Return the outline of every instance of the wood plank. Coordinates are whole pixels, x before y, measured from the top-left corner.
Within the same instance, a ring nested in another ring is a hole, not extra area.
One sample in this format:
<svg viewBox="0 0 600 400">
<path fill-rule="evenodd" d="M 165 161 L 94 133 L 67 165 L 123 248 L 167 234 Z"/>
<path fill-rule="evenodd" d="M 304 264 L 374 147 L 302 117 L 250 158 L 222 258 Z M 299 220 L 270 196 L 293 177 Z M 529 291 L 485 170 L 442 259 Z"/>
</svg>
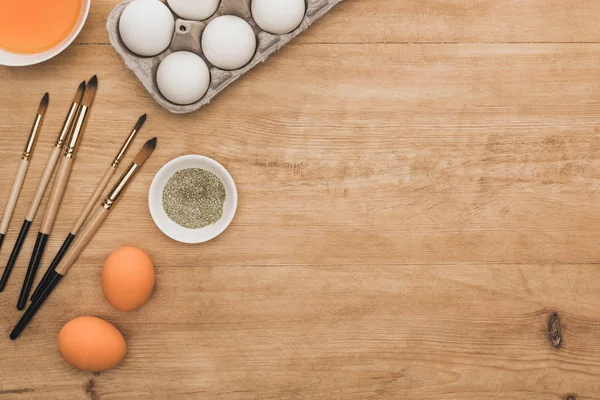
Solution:
<svg viewBox="0 0 600 400">
<path fill-rule="evenodd" d="M 600 347 L 598 343 L 600 275 L 598 265 L 502 265 L 384 266 L 379 265 L 315 267 L 307 266 L 251 267 L 240 265 L 230 267 L 171 264 L 157 265 L 157 289 L 148 303 L 133 313 L 114 311 L 103 298 L 99 284 L 99 260 L 80 265 L 68 275 L 21 339 L 15 342 L 0 341 L 1 382 L 0 399 L 48 397 L 89 398 L 130 399 L 186 398 L 235 399 L 363 399 L 368 398 L 437 399 L 562 399 L 569 393 L 576 393 L 578 399 L 599 399 Z M 123 331 L 128 343 L 128 356 L 118 369 L 94 375 L 72 369 L 59 358 L 55 342 L 58 331 L 67 320 L 83 314 L 97 315 L 110 321 Z M 546 336 L 546 318 L 554 310 L 562 316 L 563 347 L 554 350 Z M 18 314 L 6 292 L 0 298 L 4 335 Z M 162 248 L 149 248 L 150 257 L 161 260 Z"/>
<path fill-rule="evenodd" d="M 294 41 L 298 43 L 356 43 L 467 42 L 492 42 L 496 43 L 511 42 L 600 42 L 600 30 L 597 17 L 600 13 L 600 2 L 593 0 L 582 0 L 566 2 L 552 2 L 545 0 L 401 0 L 346 0 Z M 87 44 L 109 44 L 105 27 L 107 18 L 113 8 L 122 1 L 116 0 L 93 0 L 88 21 L 77 42 Z"/>
<path fill-rule="evenodd" d="M 159 137 L 158 149 L 84 257 L 97 257 L 118 243 L 172 249 L 160 255 L 159 263 L 180 263 L 188 265 L 197 260 L 210 265 L 346 264 L 372 262 L 398 264 L 465 262 L 486 263 L 590 263 L 599 259 L 600 217 L 596 195 L 599 157 L 597 79 L 600 74 L 600 45 L 477 45 L 380 45 L 375 56 L 367 46 L 293 46 L 234 85 L 202 111 L 184 116 L 170 116 L 153 102 L 130 72 L 125 71 L 112 51 L 104 46 L 68 49 L 79 70 L 77 74 L 61 69 L 58 61 L 43 66 L 54 80 L 40 87 L 39 67 L 2 71 L 0 130 L 20 133 L 5 138 L 0 157 L 9 160 L 0 172 L 2 183 L 11 181 L 29 122 L 22 111 L 35 105 L 42 90 L 49 90 L 52 96 L 46 124 L 23 191 L 24 200 L 30 197 L 64 113 L 78 79 L 100 73 L 100 90 L 49 247 L 56 249 L 139 114 L 149 112 L 149 120 L 136 146 L 155 134 Z M 185 251 L 190 247 L 170 241 L 153 226 L 148 213 L 146 195 L 153 175 L 166 161 L 186 153 L 201 153 L 216 158 L 230 170 L 240 189 L 240 208 L 231 228 L 200 252 Z M 28 208 L 25 200 L 18 204 L 15 219 L 20 220 Z M 12 224 L 8 242 L 17 235 L 18 224 Z M 22 89 L 17 102 L 11 85 Z M 0 205 L 6 201 L 7 192 L 1 192 Z M 8 256 L 5 249 L 0 256 L 0 265 Z M 143 230 L 144 236 L 130 234 Z"/>
<path fill-rule="evenodd" d="M 17 69 L 0 68 L 0 184 L 10 186 L 38 99 L 47 89 L 51 94 L 49 112 L 0 261 L 3 267 L 77 83 L 98 72 L 101 84 L 88 129 L 43 264 L 44 269 L 137 117 L 147 111 L 150 117 L 134 148 L 153 135 L 160 137 L 158 149 L 93 242 L 19 342 L 5 339 L 20 314 L 14 309 L 35 235 L 30 236 L 5 292 L 0 295 L 0 398 L 164 399 L 169 396 L 186 399 L 490 399 L 599 399 L 598 293 L 599 223 L 598 194 L 600 45 L 598 39 L 599 2 L 588 0 L 560 4 L 539 0 L 512 1 L 348 0 L 296 41 L 221 94 L 210 106 L 192 115 L 174 116 L 159 108 L 107 43 L 104 20 L 117 1 L 94 0 L 90 22 L 74 47 L 44 65 Z M 154 227 L 147 210 L 147 191 L 154 173 L 168 160 L 187 153 L 206 154 L 225 164 L 237 182 L 241 202 L 234 223 L 220 238 L 199 247 L 171 242 Z M 57 331 L 69 318 L 92 314 L 113 322 L 126 336 L 130 350 L 123 366 L 97 375 L 73 370 L 59 358 L 55 343 Z M 148 305 L 133 313 L 116 312 L 104 301 L 99 284 L 99 267 L 110 252 L 123 245 L 137 245 L 149 253 L 157 266 L 157 288 Z M 552 311 L 561 315 L 563 342 L 558 351 L 548 342 L 546 322 Z M 0 208 L 9 194 L 0 190 Z M 39 216 L 31 230 L 39 229 Z"/>
</svg>

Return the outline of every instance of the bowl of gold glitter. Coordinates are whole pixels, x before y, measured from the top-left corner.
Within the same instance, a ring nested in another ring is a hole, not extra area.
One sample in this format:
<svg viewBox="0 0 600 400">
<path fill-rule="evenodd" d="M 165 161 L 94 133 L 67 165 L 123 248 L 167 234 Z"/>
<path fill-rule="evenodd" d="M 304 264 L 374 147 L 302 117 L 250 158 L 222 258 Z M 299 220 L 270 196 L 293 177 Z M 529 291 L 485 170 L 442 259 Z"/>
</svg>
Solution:
<svg viewBox="0 0 600 400">
<path fill-rule="evenodd" d="M 163 166 L 158 172 L 154 178 L 149 191 L 149 206 L 151 215 L 156 225 L 164 234 L 177 241 L 185 243 L 202 243 L 217 237 L 229 226 L 235 214 L 237 207 L 237 191 L 233 179 L 226 169 L 216 161 L 208 157 L 197 155 L 185 155 L 172 160 Z"/>
</svg>

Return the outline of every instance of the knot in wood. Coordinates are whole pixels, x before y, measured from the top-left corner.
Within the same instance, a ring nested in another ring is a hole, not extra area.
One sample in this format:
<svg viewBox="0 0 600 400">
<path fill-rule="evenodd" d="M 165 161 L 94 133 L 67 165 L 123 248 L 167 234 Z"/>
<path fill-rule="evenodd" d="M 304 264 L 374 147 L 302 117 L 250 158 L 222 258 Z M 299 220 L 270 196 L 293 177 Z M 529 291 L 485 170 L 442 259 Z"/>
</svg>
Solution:
<svg viewBox="0 0 600 400">
<path fill-rule="evenodd" d="M 548 319 L 547 326 L 548 334 L 548 338 L 554 348 L 558 348 L 561 346 L 562 340 L 561 323 L 559 314 L 555 312 L 550 315 Z M 568 400 L 573 400 L 572 398 Z"/>
</svg>

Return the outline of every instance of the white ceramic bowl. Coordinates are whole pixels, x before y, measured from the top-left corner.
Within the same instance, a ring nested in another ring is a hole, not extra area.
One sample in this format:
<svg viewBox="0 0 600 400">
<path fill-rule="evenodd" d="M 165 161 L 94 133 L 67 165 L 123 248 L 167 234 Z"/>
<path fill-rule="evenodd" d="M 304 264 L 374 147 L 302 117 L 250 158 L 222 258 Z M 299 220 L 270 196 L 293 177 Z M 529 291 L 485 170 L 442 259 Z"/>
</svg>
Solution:
<svg viewBox="0 0 600 400">
<path fill-rule="evenodd" d="M 40 63 L 52 58 L 60 53 L 72 43 L 78 35 L 86 22 L 89 12 L 91 0 L 82 0 L 82 5 L 81 12 L 76 24 L 71 32 L 62 42 L 50 49 L 40 53 L 32 54 L 19 54 L 0 49 L 0 65 L 9 66 L 26 66 Z"/>
<path fill-rule="evenodd" d="M 210 240 L 221 234 L 230 224 L 235 214 L 237 207 L 237 191 L 233 179 L 226 169 L 216 161 L 210 158 L 198 155 L 187 155 L 173 159 L 162 167 L 155 176 L 149 189 L 149 209 L 154 222 L 161 231 L 174 240 L 185 243 L 202 243 Z M 162 204 L 163 191 L 167 182 L 177 171 L 190 168 L 199 168 L 213 173 L 224 183 L 226 195 L 221 219 L 212 225 L 197 229 L 184 228 L 173 221 L 167 216 Z"/>
</svg>

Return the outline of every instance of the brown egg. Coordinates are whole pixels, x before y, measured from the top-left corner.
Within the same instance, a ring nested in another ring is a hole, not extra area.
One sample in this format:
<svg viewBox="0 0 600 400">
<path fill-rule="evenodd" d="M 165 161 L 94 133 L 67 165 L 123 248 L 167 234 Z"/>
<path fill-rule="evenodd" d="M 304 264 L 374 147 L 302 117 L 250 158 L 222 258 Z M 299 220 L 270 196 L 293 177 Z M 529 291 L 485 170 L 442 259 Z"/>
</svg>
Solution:
<svg viewBox="0 0 600 400">
<path fill-rule="evenodd" d="M 128 311 L 136 309 L 145 303 L 151 294 L 154 286 L 154 270 L 152 262 L 146 253 L 139 249 L 134 247 L 123 247 L 113 252 L 106 260 L 103 266 L 101 276 L 103 292 L 106 298 L 113 307 L 123 311 Z"/>
<path fill-rule="evenodd" d="M 125 339 L 119 330 L 107 321 L 99 318 L 88 316 L 83 316 L 74 319 L 65 324 L 58 335 L 58 349 L 63 358 L 74 367 L 85 371 L 98 372 L 109 369 L 119 364 L 125 356 L 127 349 Z"/>
</svg>

